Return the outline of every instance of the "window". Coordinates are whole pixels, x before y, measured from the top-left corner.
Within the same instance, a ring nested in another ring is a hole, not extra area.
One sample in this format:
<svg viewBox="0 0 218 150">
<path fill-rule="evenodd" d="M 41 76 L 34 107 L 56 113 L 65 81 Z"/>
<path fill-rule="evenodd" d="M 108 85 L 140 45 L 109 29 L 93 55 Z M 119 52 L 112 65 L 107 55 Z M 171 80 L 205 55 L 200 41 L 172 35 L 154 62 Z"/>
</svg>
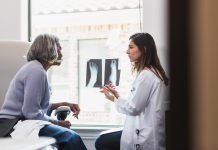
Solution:
<svg viewBox="0 0 218 150">
<path fill-rule="evenodd" d="M 128 90 L 132 80 L 129 60 L 126 54 L 127 45 L 129 36 L 136 32 L 140 32 L 140 19 L 139 10 L 142 7 L 134 0 L 79 0 L 31 0 L 32 18 L 31 34 L 33 39 L 36 36 L 41 33 L 53 33 L 59 36 L 63 54 L 63 61 L 61 67 L 53 67 L 49 70 L 48 75 L 49 81 L 52 88 L 52 101 L 56 102 L 61 101 L 78 102 L 81 108 L 81 112 L 78 120 L 71 117 L 67 118 L 76 124 L 91 125 L 120 125 L 123 121 L 123 116 L 117 113 L 112 103 L 104 99 L 103 94 L 99 93 L 99 87 L 110 81 L 116 84 L 121 93 L 126 93 Z"/>
</svg>

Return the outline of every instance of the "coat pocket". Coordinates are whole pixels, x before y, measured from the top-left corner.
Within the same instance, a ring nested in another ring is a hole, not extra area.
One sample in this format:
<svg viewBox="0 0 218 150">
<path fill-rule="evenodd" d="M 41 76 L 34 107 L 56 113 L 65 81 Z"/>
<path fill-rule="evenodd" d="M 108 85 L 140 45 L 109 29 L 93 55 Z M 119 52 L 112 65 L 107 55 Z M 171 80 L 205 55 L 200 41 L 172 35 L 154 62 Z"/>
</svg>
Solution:
<svg viewBox="0 0 218 150">
<path fill-rule="evenodd" d="M 142 128 L 140 129 L 135 129 L 135 132 L 133 136 L 133 149 L 136 150 L 146 150 L 144 149 L 148 150 L 146 149 L 150 150 L 153 144 L 152 143 L 152 133 L 151 135 L 152 130 L 149 128 Z"/>
</svg>

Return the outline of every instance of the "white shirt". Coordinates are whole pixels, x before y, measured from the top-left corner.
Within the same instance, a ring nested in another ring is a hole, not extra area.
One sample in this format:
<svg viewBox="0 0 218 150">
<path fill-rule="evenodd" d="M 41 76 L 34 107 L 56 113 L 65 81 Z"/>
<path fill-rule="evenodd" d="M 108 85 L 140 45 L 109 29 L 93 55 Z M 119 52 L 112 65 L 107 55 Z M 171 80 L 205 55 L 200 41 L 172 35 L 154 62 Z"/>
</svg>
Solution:
<svg viewBox="0 0 218 150">
<path fill-rule="evenodd" d="M 118 111 L 126 115 L 126 119 L 124 127 L 121 138 L 121 150 L 165 150 L 165 111 L 168 105 L 168 101 L 166 99 L 167 94 L 166 88 L 164 84 L 154 73 L 149 70 L 144 70 L 139 73 L 132 85 L 132 89 L 131 89 L 129 98 L 127 99 L 120 97 L 115 102 Z"/>
</svg>

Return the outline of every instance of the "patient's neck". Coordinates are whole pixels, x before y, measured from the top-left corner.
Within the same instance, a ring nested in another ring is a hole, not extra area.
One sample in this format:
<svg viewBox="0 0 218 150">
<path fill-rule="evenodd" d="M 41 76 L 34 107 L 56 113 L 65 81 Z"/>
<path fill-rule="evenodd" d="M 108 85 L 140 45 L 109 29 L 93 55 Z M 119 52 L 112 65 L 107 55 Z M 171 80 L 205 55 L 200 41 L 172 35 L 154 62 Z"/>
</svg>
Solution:
<svg viewBox="0 0 218 150">
<path fill-rule="evenodd" d="M 47 71 L 51 66 L 52 65 L 48 62 L 42 61 L 44 62 L 40 62 L 45 70 Z"/>
</svg>

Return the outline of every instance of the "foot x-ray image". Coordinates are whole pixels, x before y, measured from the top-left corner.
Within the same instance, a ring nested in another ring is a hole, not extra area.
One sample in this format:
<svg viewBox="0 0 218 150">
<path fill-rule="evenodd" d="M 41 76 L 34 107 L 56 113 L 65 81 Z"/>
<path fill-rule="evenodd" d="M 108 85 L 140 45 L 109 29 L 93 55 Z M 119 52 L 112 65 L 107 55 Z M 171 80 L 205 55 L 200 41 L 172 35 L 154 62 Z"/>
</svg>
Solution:
<svg viewBox="0 0 218 150">
<path fill-rule="evenodd" d="M 105 76 L 104 85 L 107 84 L 112 83 L 112 84 L 117 86 L 119 85 L 120 75 L 120 70 L 118 70 L 118 61 L 119 63 L 118 59 L 106 59 L 105 62 Z"/>
<path fill-rule="evenodd" d="M 88 87 L 102 87 L 102 60 L 100 59 L 90 59 L 87 63 L 86 86 Z M 104 86 L 106 84 L 112 83 L 113 85 L 118 86 L 119 85 L 120 75 L 120 70 L 118 70 L 118 59 L 106 59 L 105 62 L 104 82 Z"/>
<path fill-rule="evenodd" d="M 86 82 L 86 86 L 89 87 L 101 87 L 102 85 L 102 60 L 100 59 L 90 59 L 87 63 L 87 69 Z"/>
</svg>

